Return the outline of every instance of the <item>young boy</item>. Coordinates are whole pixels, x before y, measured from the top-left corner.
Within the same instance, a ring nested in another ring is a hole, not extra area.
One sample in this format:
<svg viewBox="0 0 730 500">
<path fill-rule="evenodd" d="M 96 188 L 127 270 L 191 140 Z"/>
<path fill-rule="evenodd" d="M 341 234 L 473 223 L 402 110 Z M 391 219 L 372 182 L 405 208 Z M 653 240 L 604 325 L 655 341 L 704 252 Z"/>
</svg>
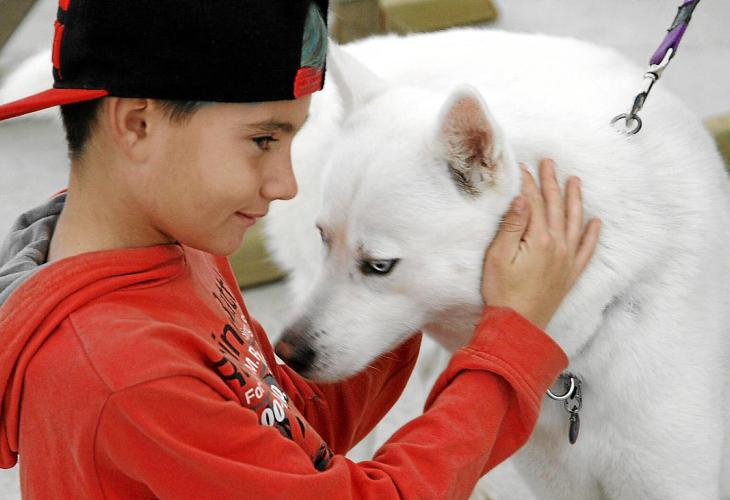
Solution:
<svg viewBox="0 0 730 500">
<path fill-rule="evenodd" d="M 13 467 L 20 456 L 21 490 L 27 498 L 466 498 L 480 476 L 522 446 L 534 426 L 542 395 L 568 362 L 562 352 L 542 330 L 589 259 L 597 240 L 598 224 L 590 223 L 584 231 L 578 183 L 571 180 L 564 201 L 549 163 L 542 164 L 542 195 L 529 174 L 524 172 L 525 197 L 517 198 L 488 254 L 483 294 L 488 305 L 469 345 L 457 351 L 431 393 L 423 415 L 397 432 L 370 462 L 353 463 L 342 456 L 373 428 L 399 396 L 415 363 L 421 337 L 417 335 L 378 360 L 373 369 L 338 384 L 316 384 L 277 363 L 262 326 L 249 316 L 226 258 L 238 248 L 248 227 L 266 214 L 270 201 L 291 199 L 297 192 L 290 161 L 290 143 L 307 118 L 310 94 L 323 86 L 327 1 L 244 0 L 139 2 L 60 0 L 53 55 L 54 89 L 0 108 L 1 119 L 61 104 L 71 160 L 69 187 L 20 217 L 0 249 L 0 395 L 0 467 Z"/>
</svg>

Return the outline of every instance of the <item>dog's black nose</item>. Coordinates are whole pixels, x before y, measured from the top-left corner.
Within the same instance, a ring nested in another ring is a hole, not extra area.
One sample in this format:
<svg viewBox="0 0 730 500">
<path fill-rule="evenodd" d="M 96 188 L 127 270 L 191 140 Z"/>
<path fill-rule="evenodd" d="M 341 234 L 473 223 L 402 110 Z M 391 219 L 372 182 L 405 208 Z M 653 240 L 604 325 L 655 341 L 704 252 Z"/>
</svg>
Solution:
<svg viewBox="0 0 730 500">
<path fill-rule="evenodd" d="M 276 354 L 289 366 L 300 374 L 305 372 L 313 364 L 315 357 L 315 352 L 312 348 L 305 344 L 300 345 L 295 347 L 290 343 L 285 340 L 282 340 L 277 343 L 275 350 Z"/>
</svg>

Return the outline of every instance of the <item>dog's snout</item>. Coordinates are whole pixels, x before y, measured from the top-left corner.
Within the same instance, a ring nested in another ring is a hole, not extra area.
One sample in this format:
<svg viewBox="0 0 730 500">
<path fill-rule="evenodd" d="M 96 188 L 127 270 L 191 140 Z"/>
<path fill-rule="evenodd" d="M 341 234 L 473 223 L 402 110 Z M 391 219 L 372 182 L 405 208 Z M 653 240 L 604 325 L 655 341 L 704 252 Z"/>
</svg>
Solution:
<svg viewBox="0 0 730 500">
<path fill-rule="evenodd" d="M 309 345 L 302 343 L 297 345 L 285 338 L 278 342 L 275 348 L 276 353 L 286 364 L 299 373 L 303 373 L 312 366 L 315 358 L 315 351 Z"/>
</svg>

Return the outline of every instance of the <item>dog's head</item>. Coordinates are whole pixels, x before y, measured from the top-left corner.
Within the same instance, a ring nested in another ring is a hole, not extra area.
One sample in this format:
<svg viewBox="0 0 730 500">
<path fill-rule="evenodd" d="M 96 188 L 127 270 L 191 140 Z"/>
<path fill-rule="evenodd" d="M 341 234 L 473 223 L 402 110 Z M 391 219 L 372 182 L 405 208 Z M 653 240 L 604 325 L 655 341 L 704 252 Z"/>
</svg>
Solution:
<svg viewBox="0 0 730 500">
<path fill-rule="evenodd" d="M 453 349 L 468 342 L 483 305 L 480 290 L 484 252 L 511 200 L 519 190 L 519 171 L 501 130 L 476 89 L 466 86 L 442 94 L 413 87 L 389 86 L 336 47 L 329 60 L 330 75 L 338 89 L 345 112 L 340 131 L 329 154 L 322 194 L 323 206 L 316 223 L 322 238 L 322 265 L 310 295 L 303 302 L 302 311 L 284 332 L 276 353 L 305 376 L 321 380 L 338 380 L 363 369 L 376 357 L 396 346 L 421 328 L 436 337 L 445 347 Z"/>
</svg>

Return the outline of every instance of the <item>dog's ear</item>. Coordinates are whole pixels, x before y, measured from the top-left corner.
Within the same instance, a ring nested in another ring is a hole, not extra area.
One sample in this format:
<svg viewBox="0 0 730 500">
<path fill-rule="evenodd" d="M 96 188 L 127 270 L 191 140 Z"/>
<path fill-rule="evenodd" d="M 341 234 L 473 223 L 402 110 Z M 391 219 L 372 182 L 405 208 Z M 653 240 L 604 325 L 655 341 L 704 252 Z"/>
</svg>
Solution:
<svg viewBox="0 0 730 500">
<path fill-rule="evenodd" d="M 330 40 L 328 46 L 327 68 L 328 74 L 334 82 L 340 96 L 344 110 L 344 116 L 348 116 L 352 111 L 363 105 L 374 96 L 385 89 L 386 85 L 382 79 L 367 68 L 358 60 L 337 45 L 334 41 Z"/>
<path fill-rule="evenodd" d="M 476 197 L 487 188 L 495 185 L 500 175 L 501 158 L 503 146 L 501 131 L 490 114 L 478 91 L 471 86 L 462 86 L 453 92 L 447 100 L 441 111 L 438 128 L 438 140 L 452 177 L 461 191 Z"/>
</svg>

